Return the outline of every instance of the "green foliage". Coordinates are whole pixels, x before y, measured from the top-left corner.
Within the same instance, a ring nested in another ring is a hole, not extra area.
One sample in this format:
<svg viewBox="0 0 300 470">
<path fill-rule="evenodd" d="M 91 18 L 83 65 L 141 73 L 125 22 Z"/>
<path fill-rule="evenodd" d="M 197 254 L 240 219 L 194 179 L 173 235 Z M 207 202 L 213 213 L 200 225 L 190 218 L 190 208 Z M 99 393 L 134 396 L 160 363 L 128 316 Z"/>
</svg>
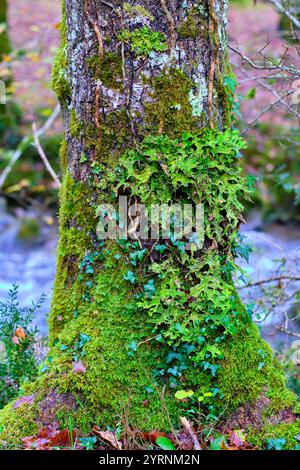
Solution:
<svg viewBox="0 0 300 470">
<path fill-rule="evenodd" d="M 174 445 L 171 440 L 166 437 L 160 437 L 156 439 L 156 443 L 161 449 L 166 450 L 176 450 L 175 446 Z"/>
<path fill-rule="evenodd" d="M 152 51 L 157 52 L 163 52 L 167 50 L 166 38 L 165 34 L 158 31 L 155 31 L 146 26 L 141 27 L 143 28 L 137 28 L 132 31 L 125 29 L 118 35 L 118 39 L 124 43 L 129 45 L 132 51 L 138 56 L 148 56 Z"/>
<path fill-rule="evenodd" d="M 205 207 L 206 218 L 205 223 L 205 232 L 207 237 L 215 240 L 219 243 L 223 243 L 223 233 L 232 230 L 237 226 L 240 214 L 243 208 L 240 200 L 247 197 L 248 190 L 239 168 L 236 163 L 239 151 L 246 146 L 239 136 L 238 132 L 228 130 L 222 133 L 215 130 L 206 129 L 196 134 L 184 132 L 180 139 L 171 139 L 167 135 L 147 136 L 139 148 L 127 151 L 121 158 L 114 176 L 118 189 L 130 190 L 131 195 L 139 198 L 143 204 L 166 203 L 174 203 L 179 196 L 181 203 L 188 202 L 203 203 Z M 224 224 L 225 218 L 227 223 L 224 231 Z"/>
<path fill-rule="evenodd" d="M 20 307 L 18 300 L 18 287 L 14 286 L 9 292 L 8 300 L 0 302 L 0 402 L 0 409 L 13 398 L 17 396 L 21 386 L 24 382 L 32 380 L 37 374 L 37 363 L 35 358 L 34 349 L 35 337 L 37 333 L 37 329 L 31 325 L 35 311 L 41 306 L 44 300 L 44 296 L 41 297 L 38 302 L 30 307 Z"/>
<path fill-rule="evenodd" d="M 300 186 L 298 177 L 300 170 L 300 144 L 299 129 L 295 128 L 285 129 L 281 126 L 276 126 L 265 123 L 257 125 L 253 135 L 248 137 L 248 148 L 244 151 L 245 156 L 243 162 L 247 169 L 249 171 L 255 175 L 259 182 L 257 189 L 253 195 L 254 202 L 261 207 L 263 215 L 266 219 L 271 221 L 278 220 L 285 223 L 290 221 L 299 221 Z"/>
</svg>

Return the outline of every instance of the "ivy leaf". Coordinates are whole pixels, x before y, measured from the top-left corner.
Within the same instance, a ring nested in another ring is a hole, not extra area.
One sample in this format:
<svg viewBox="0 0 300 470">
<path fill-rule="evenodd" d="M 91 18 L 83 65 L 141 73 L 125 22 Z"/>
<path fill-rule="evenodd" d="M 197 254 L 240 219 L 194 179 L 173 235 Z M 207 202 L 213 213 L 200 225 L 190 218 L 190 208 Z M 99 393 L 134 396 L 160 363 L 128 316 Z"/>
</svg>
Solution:
<svg viewBox="0 0 300 470">
<path fill-rule="evenodd" d="M 269 450 L 284 450 L 284 446 L 286 442 L 287 441 L 283 438 L 268 438 L 267 440 L 266 438 L 267 448 Z"/>
<path fill-rule="evenodd" d="M 161 449 L 166 450 L 176 450 L 175 446 L 174 445 L 171 440 L 166 437 L 159 437 L 156 439 L 156 443 Z"/>
<path fill-rule="evenodd" d="M 92 450 L 97 441 L 97 437 L 95 436 L 91 436 L 93 437 L 88 437 L 80 438 L 79 441 L 82 446 L 87 450 Z"/>
<path fill-rule="evenodd" d="M 124 280 L 128 281 L 132 284 L 134 284 L 134 283 L 136 279 L 136 278 L 133 272 L 132 271 L 128 271 L 126 275 L 122 278 L 124 278 Z"/>
</svg>

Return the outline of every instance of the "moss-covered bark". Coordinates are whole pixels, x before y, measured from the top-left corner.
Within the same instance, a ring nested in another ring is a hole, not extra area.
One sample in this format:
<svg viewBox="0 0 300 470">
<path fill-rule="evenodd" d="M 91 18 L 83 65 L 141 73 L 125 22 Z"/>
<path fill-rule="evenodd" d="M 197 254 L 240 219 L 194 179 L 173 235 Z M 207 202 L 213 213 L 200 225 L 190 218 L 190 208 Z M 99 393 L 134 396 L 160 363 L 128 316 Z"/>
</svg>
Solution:
<svg viewBox="0 0 300 470">
<path fill-rule="evenodd" d="M 0 39 L 0 59 L 4 54 L 8 54 L 11 50 L 9 37 L 7 27 L 7 0 L 0 0 L 0 22 L 1 26 Z"/>
<path fill-rule="evenodd" d="M 179 3 L 175 0 L 146 0 L 132 4 L 121 1 L 111 4 L 85 1 L 65 0 L 61 47 L 54 66 L 53 81 L 63 108 L 66 136 L 61 153 L 64 177 L 60 198 L 60 235 L 56 281 L 50 318 L 51 351 L 37 382 L 27 386 L 24 393 L 35 393 L 35 404 L 12 409 L 11 404 L 0 413 L 0 439 L 3 447 L 18 446 L 21 437 L 52 421 L 63 424 L 70 414 L 78 429 L 88 429 L 95 424 L 105 427 L 121 423 L 124 433 L 130 428 L 167 430 L 178 425 L 179 417 L 194 409 L 194 418 L 210 423 L 219 417 L 236 427 L 248 429 L 250 439 L 263 448 L 266 430 L 268 437 L 288 437 L 286 447 L 294 448 L 293 432 L 297 428 L 297 399 L 286 387 L 283 372 L 237 297 L 232 280 L 235 270 L 234 258 L 240 247 L 236 235 L 241 209 L 240 197 L 247 193 L 247 182 L 241 175 L 237 157 L 244 144 L 230 125 L 233 83 L 226 46 L 226 0 Z M 115 203 L 122 194 L 149 207 L 153 203 L 204 203 L 204 247 L 193 252 L 185 251 L 178 240 L 160 240 L 159 245 L 149 241 L 120 240 L 100 241 L 96 235 L 100 203 Z M 177 390 L 193 390 L 193 399 L 179 401 L 174 397 Z"/>
</svg>

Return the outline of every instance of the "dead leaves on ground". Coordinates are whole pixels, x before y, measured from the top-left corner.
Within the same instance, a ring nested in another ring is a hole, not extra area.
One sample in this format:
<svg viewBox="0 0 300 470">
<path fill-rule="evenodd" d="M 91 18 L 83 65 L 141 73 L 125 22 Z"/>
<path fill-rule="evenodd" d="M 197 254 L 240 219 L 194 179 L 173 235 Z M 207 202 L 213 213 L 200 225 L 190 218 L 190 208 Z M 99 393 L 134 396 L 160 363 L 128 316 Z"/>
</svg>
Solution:
<svg viewBox="0 0 300 470">
<path fill-rule="evenodd" d="M 57 429 L 57 425 L 53 425 L 40 429 L 37 436 L 32 436 L 21 439 L 25 450 L 49 450 L 59 448 L 76 448 L 76 438 L 77 434 L 74 429 L 71 434 L 68 429 L 60 430 Z M 79 450 L 83 447 L 78 447 Z"/>
<path fill-rule="evenodd" d="M 131 430 L 129 434 L 133 439 L 134 445 L 130 445 L 130 449 L 154 449 L 191 451 L 194 450 L 227 450 L 231 451 L 240 450 L 256 450 L 246 440 L 246 435 L 243 429 L 232 430 L 228 430 L 223 434 L 212 433 L 211 437 L 205 439 L 202 431 L 194 428 L 191 422 L 185 418 L 181 420 L 183 428 L 180 432 L 175 435 L 171 433 L 166 433 L 155 430 L 148 432 L 135 431 Z M 25 450 L 38 450 L 71 449 L 83 450 L 82 439 L 74 429 L 71 433 L 68 429 L 59 430 L 57 424 L 40 429 L 37 436 L 32 436 L 21 439 Z M 93 439 L 97 438 L 97 443 L 95 440 L 95 448 L 101 450 L 124 450 L 128 449 L 128 441 L 119 437 L 119 433 L 109 430 L 104 431 L 96 425 L 92 431 Z M 18 407 L 26 403 L 31 403 L 35 396 L 20 397 L 15 403 L 14 407 Z"/>
</svg>

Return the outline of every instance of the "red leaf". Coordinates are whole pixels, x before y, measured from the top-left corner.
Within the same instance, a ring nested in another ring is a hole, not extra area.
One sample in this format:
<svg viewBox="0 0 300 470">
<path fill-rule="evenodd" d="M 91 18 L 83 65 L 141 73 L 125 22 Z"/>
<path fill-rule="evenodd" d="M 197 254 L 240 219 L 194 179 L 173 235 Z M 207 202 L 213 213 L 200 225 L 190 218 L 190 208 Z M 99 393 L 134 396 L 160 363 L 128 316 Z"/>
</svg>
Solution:
<svg viewBox="0 0 300 470">
<path fill-rule="evenodd" d="M 68 429 L 66 429 L 59 431 L 56 424 L 40 429 L 37 436 L 32 436 L 22 439 L 23 444 L 25 449 L 38 450 L 50 450 L 57 447 L 70 447 L 71 444 L 70 433 Z M 76 438 L 76 432 L 74 429 L 72 432 L 72 442 L 74 442 Z"/>
<path fill-rule="evenodd" d="M 152 443 L 152 444 L 156 444 L 156 442 L 157 438 L 162 437 L 166 437 L 166 433 L 161 432 L 154 430 L 148 433 L 142 433 L 142 435 L 143 439 Z"/>
<path fill-rule="evenodd" d="M 71 444 L 70 433 L 68 429 L 63 429 L 65 430 L 59 431 L 57 432 L 55 436 L 51 438 L 50 442 L 52 446 L 57 447 L 69 447 Z M 74 442 L 76 438 L 76 432 L 74 429 L 72 432 L 72 442 Z"/>
</svg>

